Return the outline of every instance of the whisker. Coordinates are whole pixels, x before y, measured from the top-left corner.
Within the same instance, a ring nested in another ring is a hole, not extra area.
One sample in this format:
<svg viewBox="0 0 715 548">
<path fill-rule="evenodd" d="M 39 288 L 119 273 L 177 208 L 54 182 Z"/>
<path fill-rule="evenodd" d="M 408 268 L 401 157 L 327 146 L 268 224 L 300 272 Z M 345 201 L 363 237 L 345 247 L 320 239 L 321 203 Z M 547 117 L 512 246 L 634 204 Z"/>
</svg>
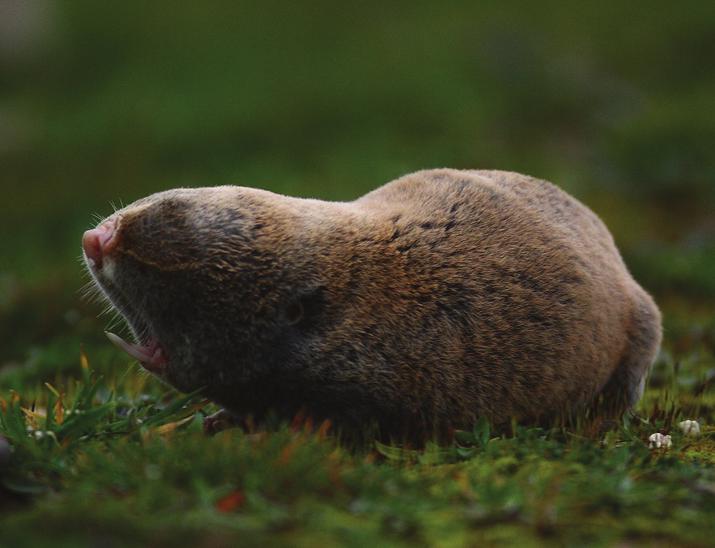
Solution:
<svg viewBox="0 0 715 548">
<path fill-rule="evenodd" d="M 114 332 L 117 330 L 126 330 L 126 323 L 122 317 L 114 316 L 107 325 L 106 331 Z"/>
<path fill-rule="evenodd" d="M 98 297 L 100 293 L 96 288 L 90 285 L 86 285 L 77 290 L 77 294 L 78 294 L 83 298 L 91 299 L 90 298 Z"/>
<path fill-rule="evenodd" d="M 112 301 L 107 300 L 106 302 L 106 306 L 98 315 L 100 318 L 109 314 L 115 310 L 113 303 L 110 302 Z"/>
<path fill-rule="evenodd" d="M 87 303 L 91 305 L 111 305 L 105 295 L 101 293 L 97 293 L 91 292 L 93 293 L 87 293 L 84 297 Z"/>
</svg>

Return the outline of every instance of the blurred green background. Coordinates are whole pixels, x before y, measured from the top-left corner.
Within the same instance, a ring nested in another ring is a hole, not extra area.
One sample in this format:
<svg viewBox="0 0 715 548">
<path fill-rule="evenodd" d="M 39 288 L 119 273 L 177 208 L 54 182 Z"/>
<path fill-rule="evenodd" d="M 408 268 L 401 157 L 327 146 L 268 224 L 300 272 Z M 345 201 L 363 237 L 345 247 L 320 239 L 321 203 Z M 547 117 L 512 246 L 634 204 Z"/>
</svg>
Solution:
<svg viewBox="0 0 715 548">
<path fill-rule="evenodd" d="M 82 302 L 77 291 L 83 283 L 79 239 L 96 214 L 105 215 L 118 205 L 169 187 L 236 184 L 325 199 L 352 199 L 404 173 L 433 166 L 515 170 L 555 182 L 592 207 L 607 222 L 635 276 L 667 307 L 711 317 L 715 294 L 715 2 L 416 2 L 126 2 L 1 0 L 0 11 L 0 385 L 13 385 L 19 372 L 38 367 L 53 371 L 75 365 L 80 342 L 104 351 L 97 306 Z"/>
</svg>

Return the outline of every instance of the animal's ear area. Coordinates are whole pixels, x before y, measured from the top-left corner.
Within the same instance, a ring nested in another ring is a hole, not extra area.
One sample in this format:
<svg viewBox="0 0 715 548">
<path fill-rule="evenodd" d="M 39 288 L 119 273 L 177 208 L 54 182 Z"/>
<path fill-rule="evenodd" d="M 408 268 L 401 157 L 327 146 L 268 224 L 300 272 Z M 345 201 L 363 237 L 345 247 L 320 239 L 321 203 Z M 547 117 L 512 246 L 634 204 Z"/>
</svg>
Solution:
<svg viewBox="0 0 715 548">
<path fill-rule="evenodd" d="M 325 306 L 325 288 L 321 286 L 308 290 L 301 291 L 296 295 L 292 296 L 284 308 L 283 312 L 285 321 L 289 325 L 309 325 L 315 322 L 320 316 Z"/>
</svg>

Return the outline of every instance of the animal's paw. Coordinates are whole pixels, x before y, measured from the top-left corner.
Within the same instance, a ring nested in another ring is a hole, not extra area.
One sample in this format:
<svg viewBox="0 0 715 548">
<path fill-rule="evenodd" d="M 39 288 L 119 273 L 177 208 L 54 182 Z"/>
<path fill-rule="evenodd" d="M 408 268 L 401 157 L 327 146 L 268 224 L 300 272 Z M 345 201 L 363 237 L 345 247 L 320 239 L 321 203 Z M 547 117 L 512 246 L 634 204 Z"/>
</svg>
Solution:
<svg viewBox="0 0 715 548">
<path fill-rule="evenodd" d="M 205 434 L 212 436 L 224 430 L 237 426 L 237 422 L 236 417 L 224 409 L 221 410 L 204 418 L 203 423 L 203 429 Z"/>
</svg>

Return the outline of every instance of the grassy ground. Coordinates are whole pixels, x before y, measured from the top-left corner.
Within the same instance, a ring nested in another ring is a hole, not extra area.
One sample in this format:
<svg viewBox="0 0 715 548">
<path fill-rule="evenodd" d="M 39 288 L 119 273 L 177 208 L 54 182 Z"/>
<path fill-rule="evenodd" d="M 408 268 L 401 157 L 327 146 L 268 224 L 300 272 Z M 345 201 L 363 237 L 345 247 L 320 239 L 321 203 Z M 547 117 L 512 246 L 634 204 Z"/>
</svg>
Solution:
<svg viewBox="0 0 715 548">
<path fill-rule="evenodd" d="M 0 546 L 315 544 L 336 545 L 614 544 L 711 545 L 715 532 L 715 244 L 714 200 L 715 75 L 701 59 L 712 45 L 713 3 L 694 1 L 678 11 L 657 2 L 584 4 L 571 12 L 556 2 L 453 3 L 436 12 L 431 3 L 357 5 L 217 2 L 211 10 L 191 4 L 78 1 L 70 3 L 18 3 L 41 7 L 13 15 L 0 11 L 0 33 L 16 41 L 0 40 L 0 192 Z M 79 237 L 96 212 L 108 214 L 111 200 L 127 202 L 170 186 L 236 183 L 304 196 L 347 200 L 407 171 L 438 166 L 511 169 L 550 179 L 582 199 L 606 221 L 636 278 L 655 295 L 665 314 L 665 341 L 637 414 L 605 435 L 588 426 L 540 431 L 516 426 L 508 436 L 493 436 L 485 423 L 461 434 L 455 445 L 415 452 L 377 445 L 350 452 L 317 425 L 282 425 L 249 433 L 228 431 L 209 439 L 202 433 L 201 418 L 215 409 L 207 401 L 169 391 L 112 348 L 101 334 L 108 320 L 80 297 Z M 671 449 L 649 449 L 647 439 L 654 431 L 672 435 Z M 699 420 L 701 436 L 685 437 L 676 425 L 683 419 Z"/>
<path fill-rule="evenodd" d="M 582 428 L 544 430 L 516 427 L 510 435 L 492 436 L 486 423 L 477 424 L 472 432 L 462 432 L 454 446 L 414 451 L 380 445 L 355 452 L 341 448 L 319 425 L 298 424 L 248 433 L 230 430 L 208 439 L 202 431 L 201 418 L 214 408 L 198 398 L 169 392 L 133 367 L 92 373 L 86 356 L 78 357 L 77 379 L 65 374 L 56 384 L 26 385 L 22 395 L 12 392 L 0 402 L 0 431 L 15 446 L 9 462 L 3 463 L 0 524 L 4 542 L 14 546 L 125 544 L 227 546 L 239 541 L 252 544 L 451 545 L 503 542 L 603 545 L 626 540 L 634 544 L 709 545 L 715 532 L 715 398 L 709 384 L 713 380 L 715 324 L 692 324 L 686 329 L 670 328 L 670 349 L 682 343 L 690 348 L 683 354 L 664 353 L 651 378 L 650 387 L 637 415 L 604 435 Z M 698 419 L 703 428 L 700 437 L 683 436 L 676 424 L 685 417 Z M 672 435 L 671 449 L 648 449 L 647 439 L 654 431 Z"/>
</svg>

